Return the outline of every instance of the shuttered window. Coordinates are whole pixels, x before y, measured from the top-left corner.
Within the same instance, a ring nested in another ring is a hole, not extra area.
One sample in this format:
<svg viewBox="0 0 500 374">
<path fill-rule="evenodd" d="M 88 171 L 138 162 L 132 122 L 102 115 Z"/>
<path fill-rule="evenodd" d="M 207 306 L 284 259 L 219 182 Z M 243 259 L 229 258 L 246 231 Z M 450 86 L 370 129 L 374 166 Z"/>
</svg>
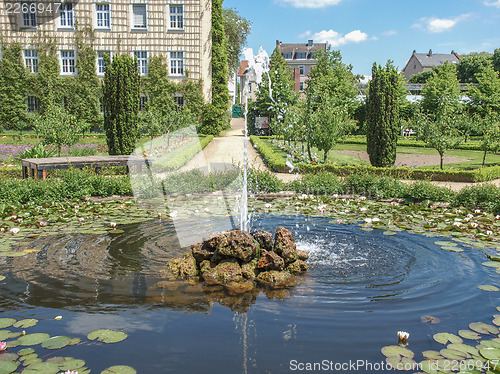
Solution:
<svg viewBox="0 0 500 374">
<path fill-rule="evenodd" d="M 132 27 L 135 28 L 145 29 L 147 26 L 147 11 L 146 4 L 133 4 L 132 7 L 133 14 L 132 19 L 132 23 L 133 21 Z"/>
</svg>

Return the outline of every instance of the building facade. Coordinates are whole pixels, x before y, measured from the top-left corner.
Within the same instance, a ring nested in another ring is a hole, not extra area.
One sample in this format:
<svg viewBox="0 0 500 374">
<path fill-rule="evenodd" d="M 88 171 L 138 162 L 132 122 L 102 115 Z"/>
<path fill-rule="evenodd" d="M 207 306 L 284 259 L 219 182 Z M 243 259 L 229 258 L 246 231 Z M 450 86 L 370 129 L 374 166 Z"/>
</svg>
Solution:
<svg viewBox="0 0 500 374">
<path fill-rule="evenodd" d="M 407 81 L 414 75 L 422 72 L 432 70 L 433 67 L 441 65 L 448 61 L 455 64 L 460 61 L 460 57 L 457 53 L 453 51 L 449 54 L 433 53 L 433 51 L 429 49 L 429 53 L 418 53 L 414 50 L 409 60 L 403 70 L 404 76 Z"/>
<path fill-rule="evenodd" d="M 239 68 L 237 74 L 239 81 L 239 91 L 240 103 L 243 104 L 250 100 L 256 100 L 256 92 L 258 88 L 256 81 L 256 77 L 254 72 L 249 69 L 249 65 L 247 60 L 241 60 Z"/>
<path fill-rule="evenodd" d="M 307 86 L 307 81 L 311 68 L 316 65 L 317 61 L 313 56 L 319 51 L 326 51 L 327 47 L 327 43 L 316 43 L 312 40 L 308 40 L 307 44 L 295 43 L 283 43 L 277 40 L 276 45 L 279 49 L 288 65 L 292 68 L 295 84 L 294 89 L 296 92 L 301 91 Z"/>
<path fill-rule="evenodd" d="M 30 1 L 17 1 L 13 0 L 0 2 L 0 22 L 1 34 L 6 42 L 19 42 L 23 47 L 23 59 L 27 68 L 33 73 L 37 73 L 38 55 L 33 39 L 37 35 L 47 35 L 56 39 L 61 75 L 77 75 L 76 62 L 75 31 L 78 26 L 90 26 L 95 30 L 96 71 L 99 77 L 104 75 L 104 54 L 127 54 L 137 57 L 140 72 L 142 76 L 147 76 L 150 57 L 161 55 L 168 60 L 169 79 L 173 81 L 186 79 L 203 80 L 203 93 L 206 101 L 211 101 L 211 0 L 79 0 L 56 2 L 44 0 Z"/>
</svg>

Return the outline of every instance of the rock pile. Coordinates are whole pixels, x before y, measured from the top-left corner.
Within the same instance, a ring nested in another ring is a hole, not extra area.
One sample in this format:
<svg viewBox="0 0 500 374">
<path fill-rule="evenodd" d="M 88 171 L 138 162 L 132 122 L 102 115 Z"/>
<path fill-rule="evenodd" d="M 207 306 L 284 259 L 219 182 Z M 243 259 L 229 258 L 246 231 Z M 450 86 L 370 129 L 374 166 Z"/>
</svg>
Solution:
<svg viewBox="0 0 500 374">
<path fill-rule="evenodd" d="M 298 280 L 296 276 L 307 271 L 307 265 L 304 261 L 309 257 L 305 251 L 297 250 L 292 233 L 283 227 L 279 227 L 276 231 L 274 238 L 271 233 L 259 229 L 250 233 L 239 230 L 211 234 L 204 238 L 202 243 L 198 243 L 191 246 L 191 252 L 186 254 L 182 257 L 174 258 L 168 262 L 167 267 L 174 276 L 193 281 L 202 281 L 207 285 L 216 285 L 223 286 L 229 293 L 238 294 L 251 291 L 258 285 L 274 289 L 288 288 L 297 284 Z"/>
</svg>

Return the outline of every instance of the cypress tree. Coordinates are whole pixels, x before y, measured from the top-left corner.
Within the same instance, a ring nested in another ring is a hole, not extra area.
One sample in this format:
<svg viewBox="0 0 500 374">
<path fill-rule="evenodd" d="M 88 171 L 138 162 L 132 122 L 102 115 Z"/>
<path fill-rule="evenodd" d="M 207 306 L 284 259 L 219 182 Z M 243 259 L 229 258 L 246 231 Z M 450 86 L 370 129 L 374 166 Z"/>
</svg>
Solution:
<svg viewBox="0 0 500 374">
<path fill-rule="evenodd" d="M 369 85 L 369 90 L 366 107 L 367 113 L 367 151 L 372 165 L 378 167 L 388 167 L 394 165 L 396 158 L 397 139 L 400 131 L 399 110 L 402 93 L 402 77 L 389 60 L 385 67 L 379 66 L 375 62 L 372 68 L 372 79 Z"/>
<path fill-rule="evenodd" d="M 104 126 L 106 134 L 108 147 L 108 151 L 110 155 L 130 154 L 134 151 L 136 142 L 138 138 L 138 127 L 137 120 L 140 96 L 139 92 L 140 86 L 140 77 L 138 69 L 137 60 L 129 56 L 123 55 L 115 56 L 111 64 L 109 55 L 105 55 L 104 98 Z"/>
</svg>

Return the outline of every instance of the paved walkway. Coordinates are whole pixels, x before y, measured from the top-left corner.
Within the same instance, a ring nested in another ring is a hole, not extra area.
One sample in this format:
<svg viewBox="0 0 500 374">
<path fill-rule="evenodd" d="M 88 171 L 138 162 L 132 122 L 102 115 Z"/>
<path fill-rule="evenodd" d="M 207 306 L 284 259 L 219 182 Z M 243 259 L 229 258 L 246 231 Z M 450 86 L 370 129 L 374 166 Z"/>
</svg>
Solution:
<svg viewBox="0 0 500 374">
<path fill-rule="evenodd" d="M 212 141 L 203 151 L 198 153 L 190 162 L 181 168 L 181 172 L 197 168 L 203 168 L 210 164 L 210 171 L 217 171 L 227 169 L 232 165 L 239 166 L 243 166 L 244 140 L 244 127 L 245 123 L 243 118 L 231 119 L 231 129 L 225 132 L 222 137 L 215 137 Z M 268 170 L 260 156 L 249 141 L 248 144 L 248 166 L 255 169 L 264 170 Z M 455 191 L 458 191 L 463 188 L 474 184 L 475 183 L 445 182 L 434 181 L 430 183 L 438 186 L 447 187 Z M 279 179 L 285 182 L 290 182 L 297 178 L 297 175 L 284 173 L 274 173 Z M 489 183 L 494 184 L 500 187 L 500 178 Z M 406 183 L 410 183 L 413 181 L 402 181 Z"/>
</svg>

